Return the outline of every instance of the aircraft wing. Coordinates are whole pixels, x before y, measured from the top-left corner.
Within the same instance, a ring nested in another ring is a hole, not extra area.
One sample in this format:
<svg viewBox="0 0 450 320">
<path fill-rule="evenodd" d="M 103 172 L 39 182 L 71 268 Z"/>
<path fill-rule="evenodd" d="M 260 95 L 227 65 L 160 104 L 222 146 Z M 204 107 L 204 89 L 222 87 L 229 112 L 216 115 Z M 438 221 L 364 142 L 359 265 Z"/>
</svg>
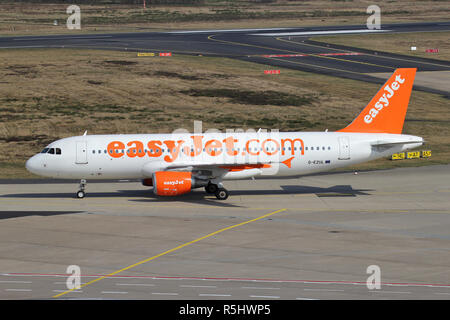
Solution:
<svg viewBox="0 0 450 320">
<path fill-rule="evenodd" d="M 209 171 L 209 175 L 214 176 L 219 176 L 229 171 L 238 171 L 252 169 L 269 168 L 274 164 L 269 162 L 263 163 L 250 163 L 246 162 L 238 163 L 222 163 L 202 161 L 186 161 L 173 163 L 169 163 L 161 161 L 156 162 L 152 161 L 144 165 L 142 170 L 145 175 L 150 176 L 155 172 L 160 171 L 181 171 L 200 172 Z"/>
</svg>

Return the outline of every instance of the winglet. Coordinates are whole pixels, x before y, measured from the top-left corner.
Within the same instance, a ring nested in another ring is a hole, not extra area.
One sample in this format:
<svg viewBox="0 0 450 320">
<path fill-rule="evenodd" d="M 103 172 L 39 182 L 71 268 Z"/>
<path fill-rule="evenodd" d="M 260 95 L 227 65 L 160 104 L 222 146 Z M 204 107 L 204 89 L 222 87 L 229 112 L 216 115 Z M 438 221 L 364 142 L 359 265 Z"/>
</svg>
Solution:
<svg viewBox="0 0 450 320">
<path fill-rule="evenodd" d="M 381 133 L 386 133 L 401 134 L 415 76 L 417 68 L 398 68 L 382 87 L 365 108 L 353 122 L 345 128 L 338 131 L 339 132 Z"/>
</svg>

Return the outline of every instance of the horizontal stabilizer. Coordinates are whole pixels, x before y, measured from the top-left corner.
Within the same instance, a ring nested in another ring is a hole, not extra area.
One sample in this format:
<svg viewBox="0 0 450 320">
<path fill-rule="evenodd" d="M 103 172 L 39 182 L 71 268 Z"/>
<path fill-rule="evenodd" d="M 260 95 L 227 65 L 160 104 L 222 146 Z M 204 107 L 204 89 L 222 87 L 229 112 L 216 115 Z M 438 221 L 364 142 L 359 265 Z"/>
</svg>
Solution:
<svg viewBox="0 0 450 320">
<path fill-rule="evenodd" d="M 419 143 L 424 144 L 424 140 L 415 140 L 413 141 L 409 140 L 407 141 L 379 141 L 373 142 L 372 141 L 371 146 L 377 146 L 384 147 L 400 145 L 405 144 L 415 144 Z"/>
</svg>

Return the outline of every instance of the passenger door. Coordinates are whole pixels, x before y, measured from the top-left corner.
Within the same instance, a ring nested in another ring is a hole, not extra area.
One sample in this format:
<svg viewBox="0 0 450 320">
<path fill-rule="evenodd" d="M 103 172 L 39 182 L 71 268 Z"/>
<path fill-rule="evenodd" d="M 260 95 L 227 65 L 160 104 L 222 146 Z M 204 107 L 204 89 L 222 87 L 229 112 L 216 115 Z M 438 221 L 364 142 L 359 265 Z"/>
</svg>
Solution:
<svg viewBox="0 0 450 320">
<path fill-rule="evenodd" d="M 76 142 L 76 159 L 75 163 L 78 164 L 86 164 L 88 163 L 87 156 L 87 145 L 86 141 L 80 141 Z"/>
</svg>

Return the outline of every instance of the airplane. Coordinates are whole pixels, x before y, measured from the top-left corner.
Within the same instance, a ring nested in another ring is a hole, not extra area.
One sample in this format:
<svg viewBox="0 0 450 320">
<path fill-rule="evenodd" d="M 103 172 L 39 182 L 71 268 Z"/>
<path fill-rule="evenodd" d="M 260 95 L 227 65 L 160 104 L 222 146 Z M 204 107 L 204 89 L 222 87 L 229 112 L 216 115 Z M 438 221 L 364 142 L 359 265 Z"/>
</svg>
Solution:
<svg viewBox="0 0 450 320">
<path fill-rule="evenodd" d="M 84 198 L 86 194 L 85 189 L 87 180 L 102 179 L 140 179 L 145 186 L 153 186 L 153 193 L 159 196 L 175 196 L 187 193 L 196 188 L 205 188 L 206 193 L 215 195 L 218 200 L 226 200 L 230 192 L 223 187 L 223 180 L 229 180 L 271 177 L 276 176 L 285 177 L 298 176 L 330 170 L 377 159 L 420 146 L 424 144 L 424 139 L 417 136 L 402 134 L 403 126 L 417 68 L 398 68 L 358 116 L 346 128 L 333 132 L 280 132 L 276 131 L 212 132 L 157 134 L 136 134 L 86 135 L 64 138 L 51 143 L 39 153 L 31 157 L 26 163 L 26 169 L 35 174 L 53 178 L 80 179 L 80 186 L 76 198 Z"/>
</svg>

